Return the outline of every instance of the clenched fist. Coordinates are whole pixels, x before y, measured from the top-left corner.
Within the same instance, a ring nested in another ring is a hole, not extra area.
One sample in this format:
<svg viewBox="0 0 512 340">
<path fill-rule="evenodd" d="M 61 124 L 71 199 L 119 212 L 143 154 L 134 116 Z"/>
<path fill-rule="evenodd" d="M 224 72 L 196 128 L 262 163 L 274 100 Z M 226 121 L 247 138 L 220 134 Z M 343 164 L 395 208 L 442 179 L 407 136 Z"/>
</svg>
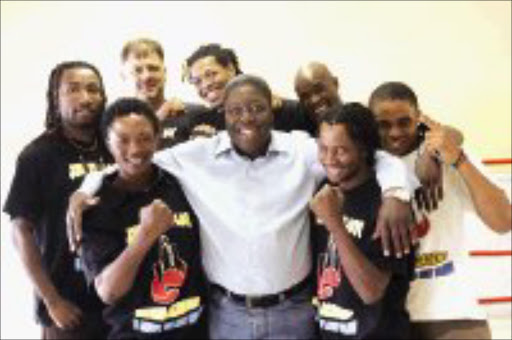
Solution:
<svg viewBox="0 0 512 340">
<path fill-rule="evenodd" d="M 154 241 L 162 234 L 169 230 L 172 225 L 174 225 L 174 218 L 173 213 L 166 203 L 159 199 L 155 199 L 152 203 L 142 208 L 139 213 L 140 227 L 139 232 L 139 236 L 150 241 Z"/>
<path fill-rule="evenodd" d="M 326 184 L 322 188 L 312 199 L 310 203 L 311 210 L 315 213 L 316 217 L 324 222 L 327 228 L 328 226 L 333 224 L 329 222 L 337 219 L 342 219 L 342 215 L 344 200 L 344 194 L 339 188 Z"/>
</svg>

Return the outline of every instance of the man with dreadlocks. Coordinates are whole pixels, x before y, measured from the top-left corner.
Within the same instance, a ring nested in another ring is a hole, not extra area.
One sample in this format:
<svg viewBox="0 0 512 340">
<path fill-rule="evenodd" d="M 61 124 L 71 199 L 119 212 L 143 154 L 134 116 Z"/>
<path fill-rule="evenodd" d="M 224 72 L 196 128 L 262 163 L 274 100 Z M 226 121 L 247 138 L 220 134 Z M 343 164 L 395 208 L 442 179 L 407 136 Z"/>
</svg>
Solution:
<svg viewBox="0 0 512 340">
<path fill-rule="evenodd" d="M 68 246 L 66 234 L 65 214 L 69 195 L 77 188 L 86 173 L 99 169 L 112 159 L 99 137 L 99 118 L 104 109 L 106 97 L 100 72 L 93 65 L 79 60 L 58 64 L 51 72 L 47 94 L 47 111 L 45 131 L 25 147 L 18 158 L 15 173 L 4 208 L 5 212 L 10 215 L 13 228 L 13 240 L 36 292 L 36 320 L 42 327 L 42 339 L 80 339 L 105 338 L 106 331 L 101 314 L 102 306 L 93 289 L 87 289 L 83 273 L 77 256 L 71 252 Z"/>
<path fill-rule="evenodd" d="M 226 84 L 237 75 L 242 74 L 238 58 L 233 50 L 214 43 L 201 46 L 186 59 L 185 77 L 195 88 L 199 97 L 211 108 L 190 118 L 190 136 L 205 135 L 210 136 L 221 130 L 225 130 L 224 115 L 221 111 Z M 280 131 L 307 130 L 306 120 L 298 102 L 273 96 L 272 106 L 274 117 L 274 128 Z"/>
</svg>

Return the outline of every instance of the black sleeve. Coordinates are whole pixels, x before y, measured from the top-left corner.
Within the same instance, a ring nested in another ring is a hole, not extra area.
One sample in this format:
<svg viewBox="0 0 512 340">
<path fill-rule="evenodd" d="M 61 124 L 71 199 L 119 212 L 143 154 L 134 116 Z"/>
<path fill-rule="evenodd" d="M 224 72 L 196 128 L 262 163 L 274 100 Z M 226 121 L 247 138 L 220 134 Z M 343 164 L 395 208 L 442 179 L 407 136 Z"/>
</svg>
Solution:
<svg viewBox="0 0 512 340">
<path fill-rule="evenodd" d="M 3 210 L 13 218 L 19 217 L 23 217 L 28 219 L 35 224 L 39 221 L 44 210 L 45 201 L 44 196 L 44 191 L 42 187 L 42 177 L 46 173 L 42 168 L 43 162 L 39 160 L 35 153 L 24 152 L 18 157 L 14 176 L 11 185 Z"/>
<path fill-rule="evenodd" d="M 289 132 L 293 130 L 297 130 L 308 131 L 307 123 L 306 122 L 305 113 L 298 101 L 286 99 L 283 98 L 282 105 L 279 109 L 274 111 L 274 126 L 276 130 L 282 131 Z"/>
<path fill-rule="evenodd" d="M 93 284 L 95 277 L 100 274 L 103 270 L 119 256 L 126 247 L 124 235 L 104 228 L 103 229 L 100 221 L 101 217 L 97 211 L 93 210 L 84 214 L 83 225 L 83 232 L 81 252 L 81 258 L 83 266 L 83 270 L 87 281 L 89 285 Z M 102 219 L 107 223 L 107 219 Z"/>
</svg>

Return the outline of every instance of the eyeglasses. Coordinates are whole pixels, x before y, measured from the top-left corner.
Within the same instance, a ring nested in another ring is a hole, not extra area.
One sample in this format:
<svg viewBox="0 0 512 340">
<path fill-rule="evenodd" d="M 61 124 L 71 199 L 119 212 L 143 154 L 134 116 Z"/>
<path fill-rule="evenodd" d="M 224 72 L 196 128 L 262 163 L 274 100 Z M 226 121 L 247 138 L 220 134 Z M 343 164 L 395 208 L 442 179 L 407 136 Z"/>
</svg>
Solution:
<svg viewBox="0 0 512 340">
<path fill-rule="evenodd" d="M 240 117 L 242 116 L 244 111 L 245 111 L 251 115 L 256 116 L 260 116 L 267 112 L 269 110 L 268 106 L 263 103 L 252 103 L 245 105 L 241 105 L 229 106 L 225 107 L 225 112 L 229 115 L 233 117 Z"/>
<path fill-rule="evenodd" d="M 191 84 L 195 86 L 200 86 L 203 82 L 207 80 L 210 81 L 216 77 L 219 73 L 218 71 L 214 70 L 207 70 L 201 75 L 199 75 L 195 77 L 190 77 L 189 80 L 190 84 Z"/>
</svg>

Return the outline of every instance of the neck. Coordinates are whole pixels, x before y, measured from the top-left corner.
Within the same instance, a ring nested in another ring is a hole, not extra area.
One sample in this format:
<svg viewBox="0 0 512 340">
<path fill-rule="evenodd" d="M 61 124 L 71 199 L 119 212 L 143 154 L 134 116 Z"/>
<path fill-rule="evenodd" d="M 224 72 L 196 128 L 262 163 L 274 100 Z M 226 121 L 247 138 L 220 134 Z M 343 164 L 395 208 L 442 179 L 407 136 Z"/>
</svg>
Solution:
<svg viewBox="0 0 512 340">
<path fill-rule="evenodd" d="M 348 179 L 337 184 L 338 187 L 344 192 L 346 192 L 354 189 L 366 182 L 369 178 L 371 173 L 369 168 L 366 165 L 364 168 L 360 169 L 360 171 L 349 179 Z"/>
<path fill-rule="evenodd" d="M 156 113 L 157 110 L 158 111 L 165 102 L 165 100 L 163 94 L 163 93 L 154 98 L 148 99 L 147 101 Z"/>
<path fill-rule="evenodd" d="M 118 188 L 128 191 L 141 191 L 146 189 L 150 186 L 153 176 L 153 168 L 148 166 L 148 169 L 142 173 L 137 175 L 138 176 L 129 175 L 125 173 L 120 169 L 119 174 L 115 179 L 113 184 Z"/>
<path fill-rule="evenodd" d="M 65 137 L 72 140 L 80 143 L 89 144 L 93 143 L 97 138 L 95 129 L 91 127 L 92 128 L 81 127 L 63 126 L 62 130 Z"/>
</svg>

